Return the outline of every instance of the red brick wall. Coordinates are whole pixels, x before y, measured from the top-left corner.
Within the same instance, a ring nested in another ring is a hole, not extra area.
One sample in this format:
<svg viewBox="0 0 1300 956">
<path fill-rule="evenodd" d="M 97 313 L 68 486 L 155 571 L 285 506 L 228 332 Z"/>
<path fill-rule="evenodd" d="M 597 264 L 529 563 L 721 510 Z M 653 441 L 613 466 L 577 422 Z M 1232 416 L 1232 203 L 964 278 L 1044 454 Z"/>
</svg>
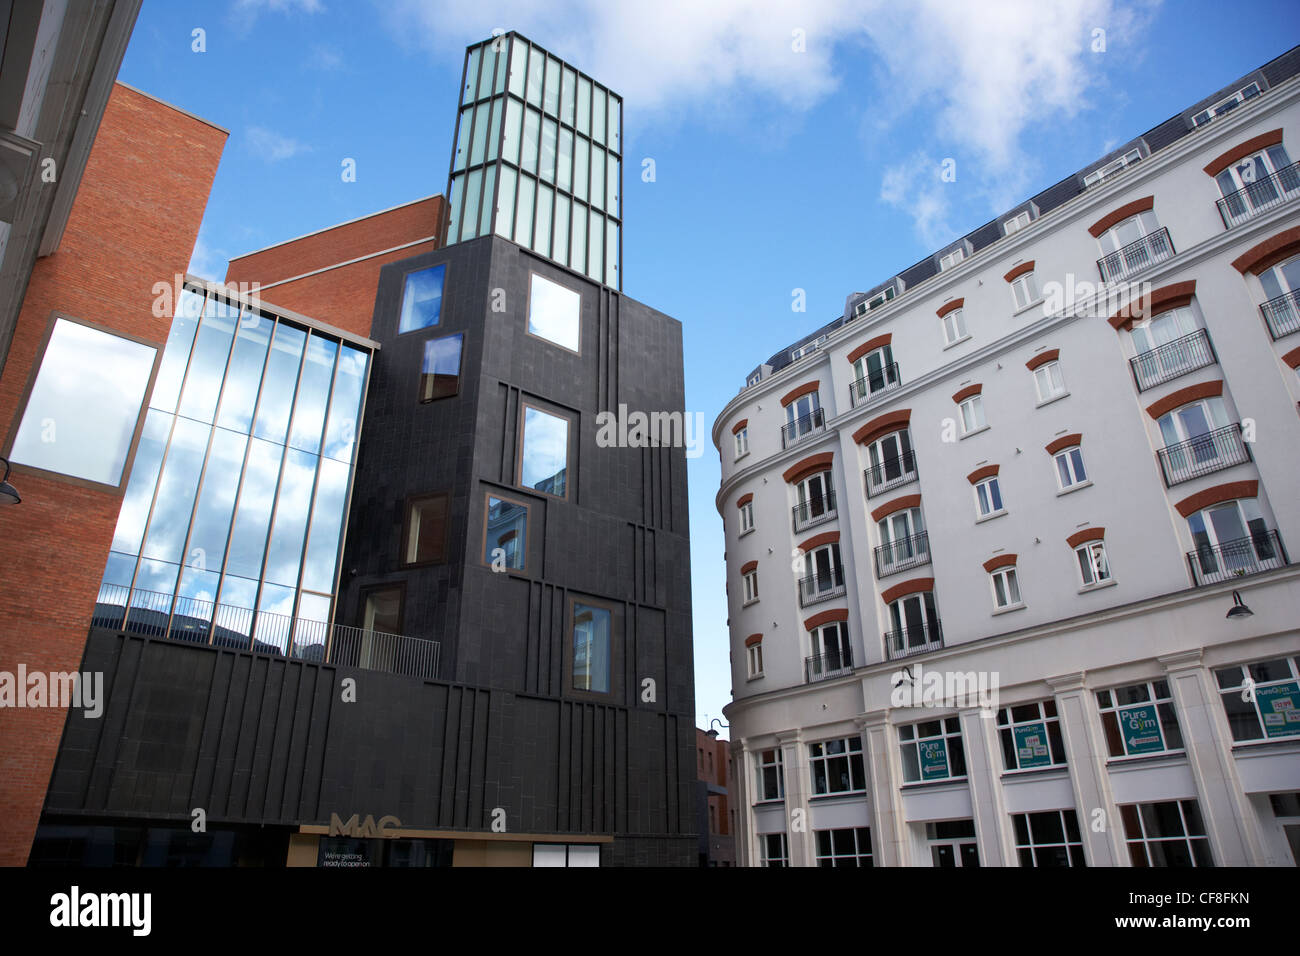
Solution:
<svg viewBox="0 0 1300 956">
<path fill-rule="evenodd" d="M 161 349 L 170 330 L 171 318 L 153 316 L 153 284 L 186 272 L 227 133 L 123 86 L 113 87 L 59 250 L 36 263 L 0 382 L 0 435 L 12 435 L 23 395 L 53 310 L 151 341 Z M 91 614 L 119 511 L 120 494 L 36 475 L 15 464 L 10 480 L 23 496 L 21 505 L 0 508 L 0 541 L 4 542 L 0 571 L 0 670 L 15 673 L 20 662 L 31 671 L 76 671 L 80 665 Z M 45 796 L 66 715 L 64 709 L 0 709 L 0 865 L 25 865 Z"/>
<path fill-rule="evenodd" d="M 708 781 L 729 790 L 728 770 L 730 755 L 728 742 L 722 738 L 712 739 L 706 732 L 696 728 L 697 759 L 697 779 Z M 730 833 L 729 795 L 710 795 L 708 799 L 709 804 L 717 807 L 717 819 L 720 834 L 726 835 Z M 711 752 L 713 757 L 711 775 L 709 771 L 708 756 Z M 703 750 L 703 758 L 699 757 Z"/>
<path fill-rule="evenodd" d="M 435 196 L 231 260 L 224 280 L 230 283 L 259 282 L 264 286 L 321 269 L 328 270 L 263 290 L 260 296 L 266 301 L 362 336 L 369 336 L 380 269 L 384 264 L 436 249 L 439 242 L 432 240 L 342 266 L 337 264 L 441 234 L 444 203 L 441 196 Z"/>
</svg>

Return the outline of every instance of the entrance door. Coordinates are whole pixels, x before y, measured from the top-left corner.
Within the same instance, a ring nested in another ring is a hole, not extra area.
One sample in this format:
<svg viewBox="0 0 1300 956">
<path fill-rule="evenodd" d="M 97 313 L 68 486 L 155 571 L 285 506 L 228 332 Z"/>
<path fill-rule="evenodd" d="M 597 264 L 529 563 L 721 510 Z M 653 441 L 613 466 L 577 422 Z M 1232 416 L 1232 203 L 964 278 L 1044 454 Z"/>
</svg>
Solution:
<svg viewBox="0 0 1300 956">
<path fill-rule="evenodd" d="M 980 866 L 973 819 L 930 823 L 926 823 L 927 842 L 930 848 L 933 867 L 976 867 Z"/>
</svg>

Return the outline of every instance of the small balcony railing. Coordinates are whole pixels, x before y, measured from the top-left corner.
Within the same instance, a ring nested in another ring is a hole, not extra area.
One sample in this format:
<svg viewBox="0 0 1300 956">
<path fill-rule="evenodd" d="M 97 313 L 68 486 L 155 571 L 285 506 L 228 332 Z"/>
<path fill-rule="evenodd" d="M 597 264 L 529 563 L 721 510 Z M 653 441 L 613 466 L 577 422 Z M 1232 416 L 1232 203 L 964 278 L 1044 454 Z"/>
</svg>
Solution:
<svg viewBox="0 0 1300 956">
<path fill-rule="evenodd" d="M 878 465 L 865 469 L 864 475 L 868 497 L 873 497 L 916 480 L 918 475 L 913 451 L 886 459 Z"/>
<path fill-rule="evenodd" d="M 431 679 L 438 678 L 440 644 L 436 641 L 240 608 L 201 600 L 107 584 L 102 584 L 92 617 L 92 626 L 111 628 L 127 633 L 257 652 L 309 661 L 341 665 Z"/>
<path fill-rule="evenodd" d="M 1131 370 L 1139 392 L 1143 391 L 1198 369 L 1214 363 L 1217 358 L 1207 333 L 1203 328 L 1192 333 L 1148 351 L 1139 354 L 1130 360 Z"/>
<path fill-rule="evenodd" d="M 931 558 L 928 540 L 928 532 L 921 532 L 875 548 L 874 553 L 877 578 L 882 577 L 898 572 L 930 563 Z"/>
<path fill-rule="evenodd" d="M 1186 554 L 1196 586 L 1233 580 L 1239 577 L 1283 567 L 1289 563 L 1277 530 L 1262 530 L 1247 537 L 1226 542 L 1216 547 L 1206 545 Z"/>
<path fill-rule="evenodd" d="M 891 660 L 914 656 L 942 648 L 943 644 L 940 621 L 936 620 L 923 625 L 891 631 L 884 634 L 884 639 L 887 658 Z"/>
<path fill-rule="evenodd" d="M 1165 482 L 1168 487 L 1250 461 L 1250 453 L 1241 436 L 1240 424 L 1234 424 L 1161 449 L 1157 453 Z"/>
<path fill-rule="evenodd" d="M 1300 292 L 1290 292 L 1263 303 L 1260 307 L 1271 336 L 1274 341 L 1288 335 L 1300 331 Z"/>
<path fill-rule="evenodd" d="M 788 448 L 823 430 L 825 426 L 824 414 L 822 408 L 816 408 L 811 413 L 782 426 L 782 448 Z"/>
<path fill-rule="evenodd" d="M 1148 266 L 1172 257 L 1175 251 L 1166 228 L 1162 227 L 1097 260 L 1097 264 L 1102 280 L 1107 282 L 1123 279 L 1140 271 Z"/>
<path fill-rule="evenodd" d="M 873 396 L 894 390 L 901 385 L 901 379 L 899 375 L 898 364 L 894 362 L 884 366 L 878 371 L 857 379 L 853 382 L 850 388 L 851 405 L 855 407 L 868 400 Z"/>
<path fill-rule="evenodd" d="M 835 497 L 834 492 L 828 492 L 823 495 L 810 501 L 795 505 L 792 510 L 794 531 L 799 532 L 808 528 L 833 519 L 837 517 Z"/>
<path fill-rule="evenodd" d="M 805 681 L 809 683 L 825 680 L 852 673 L 853 669 L 850 649 L 845 648 L 842 652 L 826 654 L 805 658 Z"/>
<path fill-rule="evenodd" d="M 1241 189 L 1226 195 L 1216 202 L 1225 227 L 1229 229 L 1284 204 L 1300 195 L 1300 162 L 1285 167 L 1272 174 L 1258 178 Z"/>
<path fill-rule="evenodd" d="M 805 607 L 846 594 L 842 567 L 838 566 L 829 571 L 814 573 L 799 579 L 799 590 L 800 606 Z"/>
</svg>

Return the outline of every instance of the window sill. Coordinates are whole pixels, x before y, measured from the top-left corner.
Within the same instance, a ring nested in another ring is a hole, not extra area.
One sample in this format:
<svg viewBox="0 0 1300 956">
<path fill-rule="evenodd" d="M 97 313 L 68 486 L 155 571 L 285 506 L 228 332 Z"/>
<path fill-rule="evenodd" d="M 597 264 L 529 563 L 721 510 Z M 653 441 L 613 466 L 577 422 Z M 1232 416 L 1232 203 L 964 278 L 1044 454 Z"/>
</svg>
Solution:
<svg viewBox="0 0 1300 956">
<path fill-rule="evenodd" d="M 1069 494 L 1092 486 L 1092 480 L 1086 480 L 1057 491 L 1057 497 Z"/>
<path fill-rule="evenodd" d="M 809 795 L 809 802 L 812 803 L 829 801 L 837 798 L 856 797 L 864 796 L 867 792 L 864 788 L 857 790 L 853 790 L 822 794 L 813 794 Z"/>
<path fill-rule="evenodd" d="M 1112 756 L 1108 756 L 1106 766 L 1110 767 L 1131 765 L 1145 761 L 1155 762 L 1164 761 L 1170 761 L 1178 759 L 1185 759 L 1187 755 L 1185 748 L 1175 750 L 1168 750 L 1158 753 Z"/>
<path fill-rule="evenodd" d="M 745 453 L 735 457 L 732 463 L 737 463 L 749 456 L 750 452 L 746 451 Z"/>
<path fill-rule="evenodd" d="M 1280 749 L 1284 748 L 1288 745 L 1293 747 L 1300 744 L 1300 736 L 1294 735 L 1286 737 L 1277 737 L 1271 738 L 1263 737 L 1250 740 L 1234 741 L 1231 748 L 1233 752 L 1252 750 L 1271 746 Z"/>
<path fill-rule="evenodd" d="M 1064 774 L 1068 769 L 1068 764 L 1062 763 L 1038 767 L 1004 770 L 1001 775 L 1003 780 L 1020 778 L 1037 775 L 1044 775 L 1055 772 Z"/>
<path fill-rule="evenodd" d="M 1008 514 L 1008 510 L 1004 508 L 984 516 L 977 518 L 975 523 L 979 524 L 987 522 Z"/>
<path fill-rule="evenodd" d="M 778 798 L 764 798 L 757 801 L 752 805 L 755 809 L 780 805 L 784 805 L 785 800 L 783 796 Z"/>
<path fill-rule="evenodd" d="M 742 538 L 752 533 L 756 530 L 756 526 L 752 526 L 747 529 L 742 530 L 738 536 L 738 538 Z"/>
<path fill-rule="evenodd" d="M 990 426 L 986 424 L 969 432 L 965 432 L 960 436 L 960 440 L 963 440 L 967 438 L 981 433 L 985 431 L 989 430 Z"/>
<path fill-rule="evenodd" d="M 758 603 L 759 599 L 756 597 L 748 601 L 742 603 L 742 609 Z"/>
<path fill-rule="evenodd" d="M 996 609 L 992 612 L 992 616 L 997 616 L 1025 609 L 1028 606 L 1022 602 Z"/>
<path fill-rule="evenodd" d="M 1021 308 L 1014 310 L 1012 316 L 1014 318 L 1018 317 L 1024 313 L 1029 311 L 1040 305 L 1046 300 L 1041 296 Z"/>
<path fill-rule="evenodd" d="M 763 673 L 757 673 L 759 674 L 752 675 L 747 678 L 747 683 L 750 682 L 761 679 L 765 676 Z"/>
<path fill-rule="evenodd" d="M 905 791 L 954 784 L 964 784 L 968 783 L 968 777 L 965 775 L 955 777 L 948 777 L 941 779 L 935 779 L 927 781 L 905 781 L 900 790 Z"/>
<path fill-rule="evenodd" d="M 1107 588 L 1113 586 L 1117 583 L 1114 578 L 1108 578 L 1107 580 L 1089 585 L 1079 588 L 1078 593 L 1082 594 Z"/>
<path fill-rule="evenodd" d="M 973 336 L 969 333 L 947 344 L 943 347 L 943 351 L 950 349 L 969 341 Z"/>
<path fill-rule="evenodd" d="M 1070 392 L 1068 391 L 1063 392 L 1038 401 L 1035 407 L 1041 408 L 1070 396 Z"/>
</svg>

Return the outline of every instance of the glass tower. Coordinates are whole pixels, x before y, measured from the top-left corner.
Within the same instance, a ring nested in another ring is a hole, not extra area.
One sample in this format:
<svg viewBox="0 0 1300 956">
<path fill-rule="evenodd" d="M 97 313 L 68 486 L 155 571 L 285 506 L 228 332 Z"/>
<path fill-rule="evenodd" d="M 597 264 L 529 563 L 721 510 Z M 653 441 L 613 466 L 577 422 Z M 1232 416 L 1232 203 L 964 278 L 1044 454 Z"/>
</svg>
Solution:
<svg viewBox="0 0 1300 956">
<path fill-rule="evenodd" d="M 450 213 L 446 245 L 494 233 L 615 289 L 621 289 L 621 158 L 622 98 L 516 33 L 509 33 L 468 48 L 448 188 Z"/>
</svg>

